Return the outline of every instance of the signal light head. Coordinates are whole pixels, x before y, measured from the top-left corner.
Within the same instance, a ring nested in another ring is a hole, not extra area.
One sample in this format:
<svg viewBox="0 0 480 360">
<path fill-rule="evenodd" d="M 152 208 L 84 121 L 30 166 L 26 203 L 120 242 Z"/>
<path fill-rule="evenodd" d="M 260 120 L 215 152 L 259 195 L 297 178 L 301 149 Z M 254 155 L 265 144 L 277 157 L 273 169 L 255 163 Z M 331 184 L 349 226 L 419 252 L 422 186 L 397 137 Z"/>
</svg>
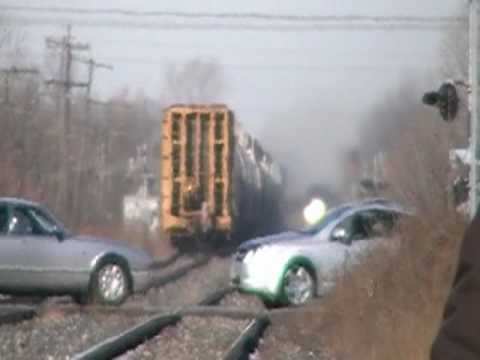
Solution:
<svg viewBox="0 0 480 360">
<path fill-rule="evenodd" d="M 423 103 L 430 106 L 434 106 L 438 108 L 441 116 L 444 121 L 449 122 L 453 121 L 456 117 L 458 112 L 459 103 L 459 99 L 456 87 L 450 83 L 445 83 L 440 86 L 439 91 L 429 92 L 425 93 L 422 99 Z"/>
</svg>

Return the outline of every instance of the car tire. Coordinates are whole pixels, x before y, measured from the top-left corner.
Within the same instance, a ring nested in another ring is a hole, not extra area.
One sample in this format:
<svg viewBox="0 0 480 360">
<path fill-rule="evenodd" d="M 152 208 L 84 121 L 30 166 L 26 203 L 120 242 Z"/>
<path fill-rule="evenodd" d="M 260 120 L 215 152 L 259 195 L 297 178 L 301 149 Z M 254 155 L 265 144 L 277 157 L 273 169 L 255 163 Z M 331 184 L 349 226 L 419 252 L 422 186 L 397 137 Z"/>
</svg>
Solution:
<svg viewBox="0 0 480 360">
<path fill-rule="evenodd" d="M 89 303 L 89 297 L 87 293 L 79 293 L 71 296 L 75 303 L 79 304 L 77 305 L 82 305 L 82 306 L 90 304 Z"/>
<path fill-rule="evenodd" d="M 131 293 L 131 279 L 128 267 L 122 259 L 109 259 L 101 262 L 92 273 L 89 290 L 89 297 L 92 303 L 99 303 L 105 305 L 121 305 Z"/>
<path fill-rule="evenodd" d="M 269 299 L 263 298 L 261 299 L 264 305 L 267 309 L 275 309 L 281 307 L 282 305 L 281 303 L 277 301 L 273 301 Z"/>
<path fill-rule="evenodd" d="M 284 305 L 291 306 L 300 306 L 309 302 L 316 294 L 316 278 L 313 271 L 309 267 L 302 264 L 291 264 L 286 270 L 282 279 L 281 298 Z"/>
</svg>

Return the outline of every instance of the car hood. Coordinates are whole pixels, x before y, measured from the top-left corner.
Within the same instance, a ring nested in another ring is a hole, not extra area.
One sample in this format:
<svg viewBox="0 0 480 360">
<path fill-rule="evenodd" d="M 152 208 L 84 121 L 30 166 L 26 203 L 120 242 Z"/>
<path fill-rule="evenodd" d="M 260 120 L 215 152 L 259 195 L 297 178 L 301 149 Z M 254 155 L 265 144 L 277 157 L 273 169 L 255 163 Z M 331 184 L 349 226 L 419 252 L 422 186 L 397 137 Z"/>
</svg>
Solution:
<svg viewBox="0 0 480 360">
<path fill-rule="evenodd" d="M 294 241 L 309 239 L 311 236 L 307 234 L 301 232 L 293 231 L 290 231 L 281 233 L 253 239 L 246 242 L 239 246 L 238 251 L 246 251 L 266 245 L 273 245 L 277 244 L 288 243 Z"/>
</svg>

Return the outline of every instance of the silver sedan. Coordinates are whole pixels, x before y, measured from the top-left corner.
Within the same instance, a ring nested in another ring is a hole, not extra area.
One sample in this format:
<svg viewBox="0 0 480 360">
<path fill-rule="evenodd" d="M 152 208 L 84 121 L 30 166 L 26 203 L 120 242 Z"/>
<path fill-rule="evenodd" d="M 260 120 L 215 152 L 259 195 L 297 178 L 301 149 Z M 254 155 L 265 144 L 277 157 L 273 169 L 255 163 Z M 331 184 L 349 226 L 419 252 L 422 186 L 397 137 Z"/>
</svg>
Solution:
<svg viewBox="0 0 480 360">
<path fill-rule="evenodd" d="M 262 298 L 267 305 L 302 305 L 315 296 L 324 294 L 334 285 L 337 274 L 354 265 L 359 256 L 384 240 L 389 238 L 394 225 L 398 218 L 411 213 L 394 204 L 380 199 L 349 204 L 332 209 L 316 224 L 305 230 L 288 232 L 251 240 L 241 245 L 234 255 L 231 270 L 231 280 L 240 290 L 256 294 Z"/>
<path fill-rule="evenodd" d="M 153 263 L 152 257 L 147 253 L 116 241 L 72 234 L 46 209 L 35 203 L 19 199 L 0 198 L 0 293 L 38 295 L 68 294 L 81 302 L 97 302 L 109 305 L 120 305 L 131 293 L 146 291 L 151 283 L 151 267 Z"/>
</svg>

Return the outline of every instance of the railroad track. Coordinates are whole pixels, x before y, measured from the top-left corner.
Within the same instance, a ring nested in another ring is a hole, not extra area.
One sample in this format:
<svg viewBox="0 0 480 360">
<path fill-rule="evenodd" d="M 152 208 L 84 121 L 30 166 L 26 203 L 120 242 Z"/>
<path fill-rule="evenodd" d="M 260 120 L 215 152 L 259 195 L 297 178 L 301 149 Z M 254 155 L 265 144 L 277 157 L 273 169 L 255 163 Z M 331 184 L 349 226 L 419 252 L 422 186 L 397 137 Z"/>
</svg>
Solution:
<svg viewBox="0 0 480 360">
<path fill-rule="evenodd" d="M 270 324 L 270 318 L 266 315 L 255 317 L 247 326 L 246 326 L 244 330 L 234 342 L 223 356 L 223 360 L 247 360 L 250 358 L 250 354 L 254 353 L 265 330 Z"/>
<path fill-rule="evenodd" d="M 6 344 L 5 349 L 18 344 L 17 338 L 24 339 L 24 348 L 39 346 L 39 350 L 32 349 L 32 353 L 41 356 L 34 351 L 43 351 L 49 347 L 62 349 L 52 355 L 48 354 L 49 358 L 58 358 L 73 355 L 75 359 L 109 359 L 123 355 L 145 344 L 152 343 L 165 329 L 184 326 L 186 324 L 200 321 L 199 328 L 204 328 L 207 332 L 223 319 L 230 319 L 231 325 L 239 328 L 238 333 L 232 333 L 230 343 L 225 345 L 220 358 L 230 359 L 239 359 L 255 347 L 256 341 L 268 323 L 268 317 L 266 311 L 255 311 L 233 306 L 217 306 L 227 294 L 233 293 L 234 288 L 223 288 L 211 293 L 195 304 L 180 306 L 148 306 L 144 304 L 128 304 L 120 307 L 80 306 L 61 298 L 59 301 L 51 300 L 41 303 L 36 300 L 31 304 L 19 304 L 14 298 L 12 303 L 0 304 L 0 335 Z M 208 263 L 209 258 L 199 258 L 187 264 L 179 266 L 172 271 L 168 270 L 176 261 L 173 261 L 160 270 L 167 270 L 158 276 L 154 285 L 160 288 L 170 283 L 174 283 L 195 269 Z M 52 334 L 49 340 L 39 340 L 40 344 L 33 343 L 32 338 L 44 331 L 45 323 Z M 4 350 L 0 354 L 1 359 L 30 358 L 27 354 L 13 352 L 13 355 L 3 355 Z M 62 333 L 67 338 L 75 338 L 72 345 L 62 342 Z M 12 335 L 6 340 L 4 334 L 19 330 L 19 336 Z M 96 335 L 90 335 L 90 329 L 95 329 Z M 63 327 L 70 330 L 63 332 Z"/>
<path fill-rule="evenodd" d="M 46 306 L 43 298 L 22 297 L 20 298 L 5 298 L 1 299 L 0 304 L 0 326 L 2 325 L 18 323 L 23 321 L 30 320 L 37 316 Z M 57 301 L 54 303 L 60 305 Z M 51 304 L 47 306 L 53 306 Z"/>
<path fill-rule="evenodd" d="M 264 329 L 269 324 L 267 312 L 263 311 L 255 311 L 232 307 L 215 306 L 225 295 L 230 293 L 235 289 L 225 288 L 211 294 L 194 306 L 186 306 L 179 309 L 167 308 L 151 308 L 143 309 L 139 306 L 133 306 L 126 308 L 84 307 L 64 305 L 43 308 L 41 312 L 37 308 L 22 306 L 6 309 L 0 308 L 0 323 L 4 326 L 8 324 L 14 325 L 25 320 L 30 320 L 38 316 L 36 328 L 43 332 L 44 318 L 49 323 L 49 318 L 53 317 L 53 322 L 57 322 L 56 330 L 50 331 L 54 334 L 61 332 L 64 326 L 79 321 L 95 323 L 92 327 L 101 327 L 100 341 L 93 344 L 85 351 L 73 351 L 73 359 L 111 359 L 124 354 L 144 344 L 160 334 L 165 328 L 174 326 L 183 321 L 188 322 L 192 317 L 213 319 L 212 323 L 204 330 L 208 332 L 219 318 L 235 319 L 236 322 L 249 320 L 247 324 L 243 324 L 244 328 L 225 350 L 221 358 L 230 360 L 239 359 L 248 359 L 247 355 L 255 348 Z M 59 347 L 64 346 L 55 339 L 55 346 Z M 119 333 L 118 335 L 108 336 L 108 332 Z M 61 320 L 54 318 L 61 313 Z M 61 354 L 69 353 L 65 348 Z M 88 339 L 89 344 L 95 339 Z M 33 330 L 26 326 L 28 332 Z M 75 335 L 77 331 L 69 335 Z"/>
<path fill-rule="evenodd" d="M 141 297 L 129 304 L 119 307 L 89 306 L 79 306 L 68 297 L 53 297 L 48 299 L 25 297 L 3 297 L 0 301 L 0 336 L 2 340 L 0 347 L 0 359 L 14 359 L 38 357 L 57 359 L 75 353 L 136 324 L 143 322 L 154 314 L 159 314 L 159 306 L 149 307 Z M 183 281 L 177 281 L 195 269 L 208 263 L 209 259 L 204 257 L 183 261 L 178 261 L 179 257 L 175 256 L 166 262 L 158 263 L 156 267 L 157 272 L 154 287 L 159 289 L 164 288 L 163 292 L 172 290 L 171 286 L 164 286 L 171 283 L 178 284 L 172 287 L 182 287 Z M 172 306 L 167 310 L 172 312 Z"/>
<path fill-rule="evenodd" d="M 165 274 L 161 274 L 157 275 L 154 272 L 154 277 L 152 285 L 153 288 L 163 286 L 167 284 L 175 281 L 183 277 L 193 270 L 200 267 L 205 265 L 209 263 L 210 257 L 199 257 L 191 262 L 179 267 L 179 268 Z M 159 271 L 164 271 L 169 269 L 167 268 L 171 266 L 180 258 L 176 256 L 175 261 L 171 262 L 165 261 L 167 262 L 160 263 L 156 263 L 154 268 Z M 163 263 L 163 267 L 159 265 Z"/>
<path fill-rule="evenodd" d="M 220 306 L 215 306 L 221 301 L 225 295 L 232 293 L 236 289 L 229 287 L 214 292 L 195 305 L 183 307 L 177 310 L 167 311 L 153 316 L 145 321 L 82 352 L 74 355 L 73 359 L 78 360 L 101 359 L 142 359 L 145 354 L 151 354 L 162 347 L 163 340 L 167 341 L 171 334 L 167 334 L 162 339 L 162 333 L 185 322 L 189 322 L 192 317 L 197 317 L 217 319 L 224 317 L 241 321 L 241 329 L 235 333 L 229 334 L 231 340 L 225 344 L 226 340 L 221 338 L 221 334 L 217 332 L 219 342 L 223 342 L 223 350 L 221 354 L 217 354 L 219 359 L 232 360 L 248 359 L 250 353 L 254 352 L 263 333 L 270 322 L 267 311 L 254 311 L 240 308 Z M 206 328 L 202 330 L 205 334 L 214 330 L 214 322 L 200 322 Z M 157 354 L 157 358 L 162 358 L 162 354 Z M 210 356 L 206 358 L 215 358 Z"/>
<path fill-rule="evenodd" d="M 109 338 L 80 353 L 74 354 L 73 359 L 77 360 L 100 359 L 111 359 L 124 354 L 128 351 L 134 349 L 158 335 L 167 327 L 175 325 L 182 320 L 185 315 L 185 309 L 180 309 L 162 313 L 151 317 L 145 321 L 126 330 L 118 335 Z M 200 301 L 197 304 L 204 307 L 212 306 L 219 303 L 224 296 L 235 289 L 229 287 L 215 291 Z"/>
<path fill-rule="evenodd" d="M 36 311 L 35 307 L 22 305 L 16 306 L 12 306 L 4 305 L 0 307 L 0 325 L 9 324 L 20 322 L 25 320 L 29 320 L 36 316 Z"/>
</svg>

